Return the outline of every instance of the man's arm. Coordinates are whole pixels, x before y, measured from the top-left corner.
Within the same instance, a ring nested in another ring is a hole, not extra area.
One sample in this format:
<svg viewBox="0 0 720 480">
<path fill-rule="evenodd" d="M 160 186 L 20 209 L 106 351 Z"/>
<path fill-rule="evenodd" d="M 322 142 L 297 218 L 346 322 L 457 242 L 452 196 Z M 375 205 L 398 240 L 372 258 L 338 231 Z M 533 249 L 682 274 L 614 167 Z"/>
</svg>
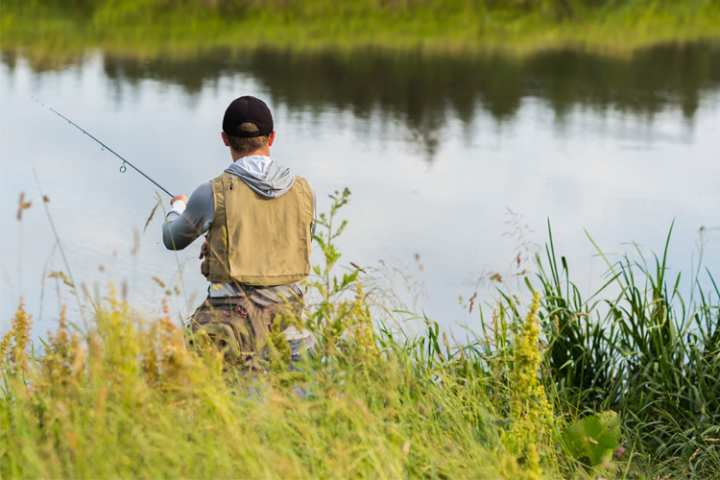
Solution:
<svg viewBox="0 0 720 480">
<path fill-rule="evenodd" d="M 182 200 L 174 200 L 173 205 L 173 210 L 168 213 L 163 228 L 163 243 L 168 250 L 181 250 L 185 248 L 198 238 L 208 231 L 214 217 L 214 204 L 211 183 L 205 183 L 196 189 L 191 196 L 186 206 Z"/>
</svg>

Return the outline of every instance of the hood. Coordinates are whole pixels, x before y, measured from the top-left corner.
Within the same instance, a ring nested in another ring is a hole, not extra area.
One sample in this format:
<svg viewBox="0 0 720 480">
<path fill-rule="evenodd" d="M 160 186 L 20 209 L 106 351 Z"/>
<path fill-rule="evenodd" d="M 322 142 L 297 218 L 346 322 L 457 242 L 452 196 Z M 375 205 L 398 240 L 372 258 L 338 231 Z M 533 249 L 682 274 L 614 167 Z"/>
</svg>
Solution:
<svg viewBox="0 0 720 480">
<path fill-rule="evenodd" d="M 283 167 L 267 156 L 250 156 L 240 158 L 234 162 L 224 171 L 237 176 L 241 179 L 255 192 L 267 198 L 277 198 L 287 193 L 294 184 L 295 176 L 289 168 Z"/>
</svg>

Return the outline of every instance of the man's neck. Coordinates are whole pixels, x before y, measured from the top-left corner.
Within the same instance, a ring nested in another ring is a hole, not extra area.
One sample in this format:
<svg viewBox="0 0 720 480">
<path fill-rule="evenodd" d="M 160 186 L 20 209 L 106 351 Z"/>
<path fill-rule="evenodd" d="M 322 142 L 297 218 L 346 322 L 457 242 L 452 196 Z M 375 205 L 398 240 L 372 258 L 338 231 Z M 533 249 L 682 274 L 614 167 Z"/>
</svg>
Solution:
<svg viewBox="0 0 720 480">
<path fill-rule="evenodd" d="M 231 151 L 231 156 L 233 161 L 237 161 L 241 158 L 256 156 L 265 156 L 270 157 L 270 152 L 269 148 L 265 147 L 249 153 L 244 154 L 240 154 L 232 150 Z"/>
</svg>

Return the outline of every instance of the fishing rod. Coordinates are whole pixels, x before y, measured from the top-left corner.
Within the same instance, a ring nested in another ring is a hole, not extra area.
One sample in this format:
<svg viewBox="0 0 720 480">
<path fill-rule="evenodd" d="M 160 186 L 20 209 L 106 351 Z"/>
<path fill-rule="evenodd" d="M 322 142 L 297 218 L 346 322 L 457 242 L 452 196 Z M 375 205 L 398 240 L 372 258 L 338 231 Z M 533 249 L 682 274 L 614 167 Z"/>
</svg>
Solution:
<svg viewBox="0 0 720 480">
<path fill-rule="evenodd" d="M 169 196 L 173 197 L 175 196 L 139 168 L 118 153 L 85 129 L 81 127 L 69 118 L 53 108 L 35 99 L 36 102 L 56 115 L 64 120 L 90 138 L 102 146 L 104 150 L 108 151 L 114 155 L 123 162 L 120 167 L 120 173 L 125 173 L 127 170 L 127 166 L 131 168 Z"/>
</svg>

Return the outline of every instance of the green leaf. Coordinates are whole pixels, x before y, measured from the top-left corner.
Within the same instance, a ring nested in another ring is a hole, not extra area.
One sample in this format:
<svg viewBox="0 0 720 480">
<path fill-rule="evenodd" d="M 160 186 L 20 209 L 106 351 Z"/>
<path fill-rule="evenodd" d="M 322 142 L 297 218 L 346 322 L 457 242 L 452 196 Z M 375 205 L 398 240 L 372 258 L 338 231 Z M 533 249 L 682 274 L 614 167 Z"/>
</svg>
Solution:
<svg viewBox="0 0 720 480">
<path fill-rule="evenodd" d="M 614 452 L 621 445 L 621 433 L 619 417 L 615 411 L 606 411 L 595 415 L 588 416 L 576 421 L 567 428 L 563 434 L 563 440 L 567 449 L 576 459 L 586 462 L 592 467 L 601 466 L 608 466 Z"/>
</svg>

